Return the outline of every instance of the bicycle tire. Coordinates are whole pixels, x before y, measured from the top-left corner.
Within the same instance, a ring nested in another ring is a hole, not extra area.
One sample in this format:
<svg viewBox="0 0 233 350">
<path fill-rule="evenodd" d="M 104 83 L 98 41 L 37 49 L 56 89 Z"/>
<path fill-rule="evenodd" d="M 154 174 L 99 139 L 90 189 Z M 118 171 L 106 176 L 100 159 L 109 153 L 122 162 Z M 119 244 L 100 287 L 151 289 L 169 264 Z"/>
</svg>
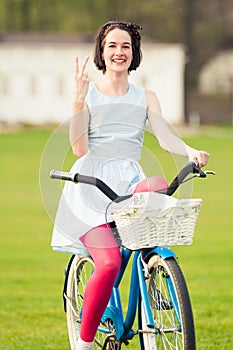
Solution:
<svg viewBox="0 0 233 350">
<path fill-rule="evenodd" d="M 139 327 L 143 331 L 139 334 L 141 350 L 160 350 L 165 349 L 188 350 L 195 350 L 196 348 L 194 323 L 191 303 L 187 286 L 182 272 L 175 258 L 163 259 L 157 255 L 153 255 L 148 262 L 148 267 L 150 276 L 146 283 L 149 297 L 150 307 L 152 310 L 155 326 L 153 330 L 147 327 L 145 317 L 144 309 L 141 300 L 139 300 Z M 168 288 L 168 279 L 171 287 Z M 169 292 L 172 287 L 173 293 Z M 174 307 L 176 302 L 177 308 Z M 176 313 L 179 314 L 178 318 Z"/>
<path fill-rule="evenodd" d="M 87 283 L 93 272 L 94 268 L 94 264 L 93 260 L 89 257 L 83 257 L 75 256 L 68 272 L 66 293 L 65 297 L 66 301 L 66 310 L 68 333 L 69 340 L 71 349 L 75 350 L 77 340 L 79 336 L 81 323 L 81 318 L 83 305 L 84 295 Z M 116 340 L 114 334 L 114 326 L 110 319 L 105 322 L 100 324 L 97 330 L 96 335 L 94 341 L 94 349 L 97 350 L 103 349 L 108 350 L 120 350 L 121 346 L 121 342 Z"/>
</svg>

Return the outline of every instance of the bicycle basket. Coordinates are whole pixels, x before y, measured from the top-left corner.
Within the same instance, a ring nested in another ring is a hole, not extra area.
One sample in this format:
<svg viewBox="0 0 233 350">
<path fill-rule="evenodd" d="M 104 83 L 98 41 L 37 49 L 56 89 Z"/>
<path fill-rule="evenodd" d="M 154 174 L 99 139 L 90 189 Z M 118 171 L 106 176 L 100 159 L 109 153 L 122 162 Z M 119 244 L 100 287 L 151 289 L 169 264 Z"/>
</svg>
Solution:
<svg viewBox="0 0 233 350">
<path fill-rule="evenodd" d="M 144 192 L 142 193 L 136 193 L 127 201 L 112 205 L 112 215 L 115 221 L 123 246 L 129 249 L 134 250 L 142 248 L 148 248 L 158 246 L 189 245 L 192 244 L 194 231 L 196 222 L 202 203 L 202 199 L 178 199 L 166 195 L 153 192 Z"/>
</svg>

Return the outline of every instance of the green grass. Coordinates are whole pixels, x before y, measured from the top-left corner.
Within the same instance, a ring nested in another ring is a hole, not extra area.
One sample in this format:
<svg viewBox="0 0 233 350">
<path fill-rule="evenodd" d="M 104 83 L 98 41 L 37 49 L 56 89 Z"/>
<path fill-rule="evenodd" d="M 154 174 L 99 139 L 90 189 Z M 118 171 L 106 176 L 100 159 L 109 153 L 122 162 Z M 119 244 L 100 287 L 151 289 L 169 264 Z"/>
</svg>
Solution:
<svg viewBox="0 0 233 350">
<path fill-rule="evenodd" d="M 67 336 L 65 315 L 62 308 L 62 288 L 64 267 L 69 257 L 65 254 L 55 253 L 50 248 L 52 224 L 43 205 L 40 194 L 39 175 L 41 169 L 42 194 L 45 199 L 47 209 L 53 217 L 58 196 L 53 189 L 50 180 L 46 180 L 49 169 L 58 166 L 68 169 L 74 158 L 69 152 L 63 156 L 60 152 L 62 148 L 67 147 L 67 138 L 60 133 L 55 142 L 53 136 L 44 152 L 45 146 L 51 134 L 51 130 L 32 130 L 28 129 L 13 133 L 0 135 L 0 158 L 1 162 L 0 181 L 1 185 L 0 202 L 0 316 L 1 320 L 0 335 L 0 350 L 41 350 L 45 349 L 68 350 L 69 346 Z M 233 147 L 233 128 L 204 128 L 184 139 L 191 145 L 208 150 L 212 154 L 208 167 L 216 171 L 217 175 L 206 180 L 197 179 L 194 183 L 193 197 L 203 197 L 203 205 L 197 225 L 193 246 L 175 248 L 190 290 L 195 317 L 198 350 L 231 350 L 233 342 L 232 322 L 233 306 L 232 265 L 232 229 L 233 225 L 232 204 L 233 193 L 231 181 L 233 177 L 232 151 Z M 154 144 L 154 139 L 148 135 L 144 143 L 150 148 L 153 143 L 158 163 L 162 164 L 168 181 L 176 172 L 173 159 Z M 147 151 L 145 157 L 152 157 Z M 148 173 L 155 171 L 149 167 Z M 128 349 L 135 349 L 132 344 Z M 45 155 L 41 164 L 42 154 Z"/>
</svg>

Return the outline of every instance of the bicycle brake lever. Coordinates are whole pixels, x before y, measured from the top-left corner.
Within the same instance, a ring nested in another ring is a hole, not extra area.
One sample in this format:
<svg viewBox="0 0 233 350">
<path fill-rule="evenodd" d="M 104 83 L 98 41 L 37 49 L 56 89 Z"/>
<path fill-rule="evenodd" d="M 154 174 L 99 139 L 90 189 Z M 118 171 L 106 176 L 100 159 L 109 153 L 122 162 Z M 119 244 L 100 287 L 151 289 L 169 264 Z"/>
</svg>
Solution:
<svg viewBox="0 0 233 350">
<path fill-rule="evenodd" d="M 203 172 L 207 175 L 210 174 L 212 175 L 216 175 L 216 172 L 211 170 L 207 170 Z"/>
</svg>

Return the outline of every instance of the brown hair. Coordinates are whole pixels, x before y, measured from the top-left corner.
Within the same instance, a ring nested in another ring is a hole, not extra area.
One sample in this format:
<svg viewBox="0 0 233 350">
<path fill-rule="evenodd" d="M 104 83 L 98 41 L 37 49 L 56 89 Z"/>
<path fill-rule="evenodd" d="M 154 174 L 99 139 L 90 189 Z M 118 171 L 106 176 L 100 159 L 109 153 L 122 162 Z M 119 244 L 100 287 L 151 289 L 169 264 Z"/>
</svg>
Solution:
<svg viewBox="0 0 233 350">
<path fill-rule="evenodd" d="M 105 24 L 101 27 L 99 29 L 97 33 L 96 40 L 94 55 L 94 62 L 97 68 L 105 73 L 106 72 L 106 68 L 104 60 L 103 61 L 102 56 L 104 45 L 104 40 L 107 34 L 112 30 L 117 28 L 128 32 L 131 38 L 132 44 L 132 48 L 133 58 L 130 66 L 128 72 L 138 69 L 137 68 L 140 64 L 142 58 L 142 54 L 140 46 L 141 42 L 141 37 L 139 32 L 142 28 L 136 24 L 127 22 L 110 21 Z"/>
</svg>

